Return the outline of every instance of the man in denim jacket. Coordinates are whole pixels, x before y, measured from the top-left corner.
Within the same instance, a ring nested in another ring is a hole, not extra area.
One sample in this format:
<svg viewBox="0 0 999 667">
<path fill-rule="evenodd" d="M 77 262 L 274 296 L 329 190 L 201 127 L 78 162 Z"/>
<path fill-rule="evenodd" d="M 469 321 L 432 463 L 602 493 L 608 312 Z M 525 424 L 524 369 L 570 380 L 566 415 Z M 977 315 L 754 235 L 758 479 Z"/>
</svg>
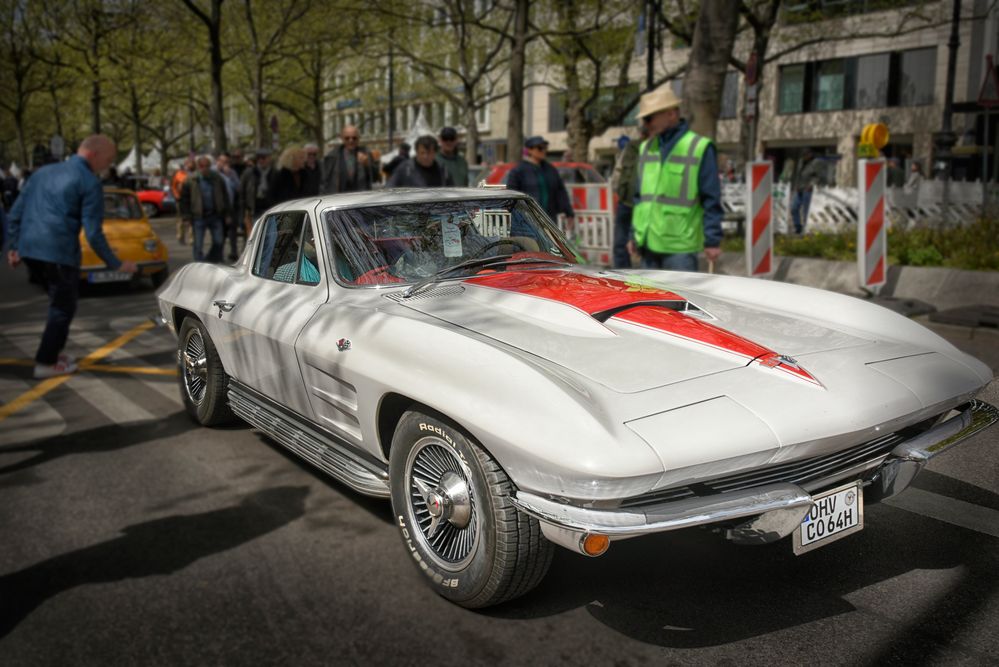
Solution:
<svg viewBox="0 0 999 667">
<path fill-rule="evenodd" d="M 78 369 L 75 361 L 62 353 L 76 309 L 80 277 L 81 249 L 79 238 L 81 227 L 91 247 L 112 271 L 135 273 L 138 267 L 131 261 L 119 261 L 102 233 L 104 198 L 99 174 L 107 170 L 116 157 L 115 145 L 107 136 L 93 134 L 82 142 L 76 154 L 64 162 L 44 166 L 31 177 L 10 212 L 8 225 L 9 237 L 8 264 L 15 268 L 23 261 L 46 281 L 49 297 L 48 319 L 35 359 L 34 377 L 40 379 L 72 373 Z"/>
</svg>

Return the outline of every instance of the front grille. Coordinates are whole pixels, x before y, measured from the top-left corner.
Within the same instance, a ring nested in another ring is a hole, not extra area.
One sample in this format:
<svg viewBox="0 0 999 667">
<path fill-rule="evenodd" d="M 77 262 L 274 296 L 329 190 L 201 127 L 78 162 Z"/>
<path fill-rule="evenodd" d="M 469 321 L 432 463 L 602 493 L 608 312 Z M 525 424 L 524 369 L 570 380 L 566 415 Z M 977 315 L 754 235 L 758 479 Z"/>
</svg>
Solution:
<svg viewBox="0 0 999 667">
<path fill-rule="evenodd" d="M 853 468 L 879 462 L 896 446 L 906 438 L 902 435 L 895 433 L 834 453 L 797 461 L 775 465 L 712 479 L 685 486 L 659 490 L 627 499 L 621 503 L 621 507 L 641 507 L 693 496 L 706 496 L 781 483 L 803 484 L 829 477 Z"/>
</svg>

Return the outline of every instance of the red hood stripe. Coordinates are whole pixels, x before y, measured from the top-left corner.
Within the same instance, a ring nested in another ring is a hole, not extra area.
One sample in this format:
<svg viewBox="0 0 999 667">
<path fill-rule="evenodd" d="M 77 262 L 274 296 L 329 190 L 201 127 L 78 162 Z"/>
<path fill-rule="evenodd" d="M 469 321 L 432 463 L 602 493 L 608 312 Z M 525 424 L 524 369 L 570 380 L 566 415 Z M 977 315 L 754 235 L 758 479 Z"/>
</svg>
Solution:
<svg viewBox="0 0 999 667">
<path fill-rule="evenodd" d="M 666 290 L 627 283 L 621 280 L 593 277 L 562 270 L 539 270 L 535 271 L 510 271 L 479 276 L 468 279 L 466 283 L 529 295 L 571 305 L 592 314 L 633 303 L 653 301 L 687 301 L 683 297 Z"/>
<path fill-rule="evenodd" d="M 652 301 L 675 301 L 686 302 L 686 298 L 667 290 L 628 283 L 620 280 L 594 277 L 563 270 L 534 270 L 530 271 L 510 271 L 473 277 L 466 280 L 466 284 L 513 292 L 566 304 L 578 308 L 591 315 L 623 306 Z M 710 323 L 667 308 L 639 305 L 634 308 L 617 313 L 613 318 L 743 357 L 749 363 L 755 360 L 769 360 L 764 366 L 787 372 L 798 378 L 817 384 L 817 380 L 799 366 L 784 364 L 777 353 L 765 347 Z"/>
</svg>

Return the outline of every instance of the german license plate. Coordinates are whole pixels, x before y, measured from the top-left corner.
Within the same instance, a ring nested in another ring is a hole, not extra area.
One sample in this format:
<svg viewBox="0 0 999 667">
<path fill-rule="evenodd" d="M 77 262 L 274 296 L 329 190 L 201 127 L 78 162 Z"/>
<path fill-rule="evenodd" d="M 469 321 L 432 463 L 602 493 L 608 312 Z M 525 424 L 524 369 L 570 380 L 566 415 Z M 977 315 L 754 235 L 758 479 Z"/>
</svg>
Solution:
<svg viewBox="0 0 999 667">
<path fill-rule="evenodd" d="M 793 536 L 795 554 L 799 555 L 861 530 L 863 526 L 863 504 L 862 487 L 860 482 L 855 482 L 836 488 L 813 497 L 814 504 L 812 509 L 795 530 Z"/>
<path fill-rule="evenodd" d="M 115 282 L 128 281 L 132 279 L 132 274 L 123 272 L 105 271 L 97 271 L 95 272 L 91 272 L 88 277 L 90 283 L 98 283 Z"/>
</svg>

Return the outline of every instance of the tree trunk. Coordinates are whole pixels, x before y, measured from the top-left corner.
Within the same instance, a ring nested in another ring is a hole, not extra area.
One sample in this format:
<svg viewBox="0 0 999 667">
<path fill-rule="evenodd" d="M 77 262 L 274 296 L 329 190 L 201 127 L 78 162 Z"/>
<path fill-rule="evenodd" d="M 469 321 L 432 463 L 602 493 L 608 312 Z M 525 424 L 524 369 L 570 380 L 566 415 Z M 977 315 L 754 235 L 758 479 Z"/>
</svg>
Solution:
<svg viewBox="0 0 999 667">
<path fill-rule="evenodd" d="M 50 82 L 49 91 L 52 99 L 54 118 L 56 125 L 56 133 L 60 136 L 65 138 L 61 117 L 61 107 L 56 90 L 56 86 L 54 82 Z"/>
<path fill-rule="evenodd" d="M 515 6 L 514 31 L 510 65 L 510 72 L 509 109 L 507 135 L 507 160 L 517 162 L 521 156 L 524 138 L 523 133 L 524 103 L 525 71 L 529 5 L 529 0 L 516 0 Z"/>
<path fill-rule="evenodd" d="M 479 131 L 477 125 L 477 110 L 474 104 L 474 99 L 470 96 L 466 96 L 466 126 L 467 128 L 465 157 L 469 164 L 473 164 L 477 162 L 476 157 L 479 141 Z M 457 186 L 463 187 L 468 184 L 454 184 Z"/>
<path fill-rule="evenodd" d="M 262 85 L 263 87 L 263 69 L 258 62 L 254 68 L 252 88 L 252 94 L 253 96 L 252 105 L 255 121 L 255 138 L 258 147 L 271 147 L 271 140 L 265 112 Z"/>
<path fill-rule="evenodd" d="M 590 130 L 585 115 L 585 111 L 580 88 L 580 82 L 575 61 L 570 61 L 564 68 L 564 74 L 566 85 L 566 106 L 567 122 L 566 127 L 568 147 L 572 161 L 588 161 L 588 148 L 590 141 Z"/>
<path fill-rule="evenodd" d="M 136 165 L 135 174 L 143 174 L 141 135 L 141 118 L 140 107 L 137 92 L 134 84 L 130 84 L 131 108 L 131 118 L 133 126 L 133 144 L 136 154 Z"/>
<path fill-rule="evenodd" d="M 26 143 L 26 136 L 24 126 L 24 110 L 19 106 L 15 114 L 15 122 L 18 147 L 21 161 L 20 165 L 22 169 L 27 168 L 29 163 L 28 158 L 28 151 Z"/>
<path fill-rule="evenodd" d="M 213 147 L 216 154 L 227 151 L 227 141 L 224 118 L 222 71 L 224 63 L 222 56 L 221 39 L 221 0 L 212 0 L 212 20 L 209 29 L 211 48 L 211 111 L 214 139 Z"/>
<path fill-rule="evenodd" d="M 733 8 L 730 0 L 702 0 L 695 28 L 689 60 L 688 73 L 684 81 L 684 102 L 691 129 L 702 135 L 714 138 L 725 79 L 738 25 L 739 15 Z"/>
<path fill-rule="evenodd" d="M 314 125 L 314 135 L 321 157 L 325 154 L 325 127 L 323 109 L 324 96 L 323 92 L 324 82 L 324 70 L 322 48 L 316 48 L 313 66 L 314 77 L 312 81 L 312 99 L 314 115 L 313 119 Z"/>
</svg>

